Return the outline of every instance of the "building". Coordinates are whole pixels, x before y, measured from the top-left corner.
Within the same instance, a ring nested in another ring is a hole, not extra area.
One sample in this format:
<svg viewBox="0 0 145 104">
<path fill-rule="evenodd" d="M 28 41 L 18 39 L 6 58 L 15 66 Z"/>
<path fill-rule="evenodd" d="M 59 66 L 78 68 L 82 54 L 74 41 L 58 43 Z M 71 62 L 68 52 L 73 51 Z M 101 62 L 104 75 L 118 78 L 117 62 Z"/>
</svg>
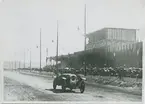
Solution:
<svg viewBox="0 0 145 104">
<path fill-rule="evenodd" d="M 118 49 L 122 49 L 123 47 L 126 48 L 126 44 L 132 44 L 136 42 L 136 29 L 130 29 L 114 28 L 103 28 L 103 29 L 87 34 L 87 38 L 89 39 L 88 45 L 87 43 L 86 48 L 88 50 L 90 49 L 97 48 L 105 46 L 113 46 L 111 47 L 114 49 L 120 48 Z M 117 47 L 117 48 L 114 48 L 113 47 Z M 109 49 L 111 50 L 113 49 L 111 49 Z"/>
<path fill-rule="evenodd" d="M 104 28 L 97 31 L 88 34 L 85 36 L 89 39 L 88 44 L 86 44 L 86 51 L 75 52 L 74 54 L 70 54 L 61 56 L 60 55 L 58 59 L 60 62 L 60 68 L 71 67 L 75 68 L 79 68 L 83 66 L 84 60 L 86 60 L 86 65 L 90 65 L 100 67 L 104 67 L 104 65 L 108 66 L 109 67 L 114 67 L 123 66 L 125 65 L 127 67 L 138 67 L 142 68 L 142 60 L 143 42 L 138 42 L 136 39 L 136 29 L 132 29 L 114 28 Z"/>
<path fill-rule="evenodd" d="M 138 67 L 142 67 L 142 42 L 138 42 L 136 39 L 136 29 L 132 29 L 114 28 L 103 28 L 103 29 L 87 34 L 87 38 L 89 39 L 88 45 L 87 43 L 86 48 L 87 50 L 96 49 L 100 49 L 100 48 L 104 49 L 105 52 L 103 52 L 105 56 L 108 60 L 107 60 L 103 63 L 106 64 L 109 66 L 113 66 L 109 64 L 109 59 L 114 60 L 114 66 L 120 66 L 125 65 L 129 67 L 131 66 Z"/>
</svg>

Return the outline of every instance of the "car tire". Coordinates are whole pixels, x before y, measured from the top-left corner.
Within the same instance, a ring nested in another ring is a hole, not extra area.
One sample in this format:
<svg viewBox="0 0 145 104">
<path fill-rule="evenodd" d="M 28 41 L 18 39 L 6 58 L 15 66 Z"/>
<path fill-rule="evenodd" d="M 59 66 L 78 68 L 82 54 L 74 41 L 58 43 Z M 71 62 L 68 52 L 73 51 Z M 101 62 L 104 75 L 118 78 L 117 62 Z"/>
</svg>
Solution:
<svg viewBox="0 0 145 104">
<path fill-rule="evenodd" d="M 53 82 L 53 89 L 55 90 L 57 86 L 55 82 Z"/>
<path fill-rule="evenodd" d="M 80 88 L 80 92 L 83 93 L 85 89 L 85 83 L 83 81 Z"/>
<path fill-rule="evenodd" d="M 65 86 L 62 85 L 62 91 L 65 91 L 66 90 Z"/>
</svg>

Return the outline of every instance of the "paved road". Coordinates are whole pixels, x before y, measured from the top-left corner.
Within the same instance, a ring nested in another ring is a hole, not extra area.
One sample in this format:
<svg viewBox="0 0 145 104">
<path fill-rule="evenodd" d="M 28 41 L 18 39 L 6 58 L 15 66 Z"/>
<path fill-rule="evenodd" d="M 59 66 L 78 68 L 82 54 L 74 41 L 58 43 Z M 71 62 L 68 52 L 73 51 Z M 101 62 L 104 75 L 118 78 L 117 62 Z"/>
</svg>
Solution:
<svg viewBox="0 0 145 104">
<path fill-rule="evenodd" d="M 20 82 L 21 86 L 30 86 L 26 88 L 30 89 L 28 90 L 18 90 L 23 92 L 20 93 L 24 94 L 22 93 L 24 92 L 30 92 L 32 96 L 33 95 L 37 96 L 32 98 L 34 99 L 27 99 L 30 100 L 49 101 L 85 101 L 102 101 L 100 102 L 109 101 L 116 101 L 114 102 L 122 101 L 137 102 L 141 102 L 141 96 L 128 94 L 115 91 L 107 89 L 94 87 L 94 86 L 87 85 L 86 88 L 85 92 L 82 94 L 80 93 L 78 89 L 71 91 L 62 92 L 60 87 L 57 87 L 57 89 L 55 92 L 52 88 L 52 81 L 53 81 L 52 77 L 46 78 L 34 76 L 26 75 L 18 73 L 20 72 L 15 72 L 5 71 L 4 74 L 4 76 L 10 79 L 12 79 L 8 81 L 8 83 L 12 82 L 14 86 L 15 85 L 14 81 Z M 7 89 L 6 87 L 4 91 L 5 95 L 5 99 L 7 99 L 7 94 L 5 93 L 9 91 Z M 34 94 L 34 92 L 37 93 L 39 93 L 39 96 L 38 94 Z M 7 83 L 6 81 L 5 79 L 5 83 Z M 25 89 L 25 87 L 22 88 Z M 30 94 L 26 95 L 29 96 L 29 95 Z M 20 100 L 22 99 L 17 99 Z M 16 88 L 15 90 L 17 90 Z M 25 98 L 24 100 L 26 100 Z M 8 85 L 7 86 L 8 88 Z M 41 96 L 43 97 L 40 97 Z"/>
</svg>

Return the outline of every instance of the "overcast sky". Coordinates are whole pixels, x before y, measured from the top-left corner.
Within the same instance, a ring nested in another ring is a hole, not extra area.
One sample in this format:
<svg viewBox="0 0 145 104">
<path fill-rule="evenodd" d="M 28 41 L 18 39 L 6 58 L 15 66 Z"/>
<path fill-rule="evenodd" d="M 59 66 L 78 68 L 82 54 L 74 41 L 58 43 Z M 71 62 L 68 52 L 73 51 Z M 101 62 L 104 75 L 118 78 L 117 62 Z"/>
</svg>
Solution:
<svg viewBox="0 0 145 104">
<path fill-rule="evenodd" d="M 145 27 L 145 10 L 144 6 L 145 4 L 144 0 L 0 0 L 0 56 L 0 60 L 18 60 L 23 61 L 24 57 L 24 49 L 26 52 L 26 61 L 29 61 L 29 53 L 28 49 L 32 49 L 32 62 L 34 63 L 39 61 L 39 48 L 36 48 L 37 45 L 39 45 L 39 40 L 40 28 L 42 28 L 42 61 L 45 62 L 46 48 L 48 48 L 48 53 L 50 57 L 56 55 L 56 23 L 59 19 L 59 54 L 66 54 L 81 50 L 83 50 L 84 46 L 83 28 L 84 22 L 84 5 L 86 2 L 87 8 L 87 33 L 92 32 L 105 27 L 135 28 L 140 29 L 138 37 L 143 39 L 143 35 Z M 77 30 L 79 25 L 80 31 Z M 54 40 L 54 42 L 51 41 Z"/>
</svg>

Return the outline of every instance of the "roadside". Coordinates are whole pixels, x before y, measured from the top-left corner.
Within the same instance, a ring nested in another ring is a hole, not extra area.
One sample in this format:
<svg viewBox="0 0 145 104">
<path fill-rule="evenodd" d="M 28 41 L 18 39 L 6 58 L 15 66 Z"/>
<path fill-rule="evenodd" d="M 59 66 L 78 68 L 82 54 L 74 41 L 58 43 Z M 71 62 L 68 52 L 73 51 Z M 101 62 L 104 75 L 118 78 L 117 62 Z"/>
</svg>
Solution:
<svg viewBox="0 0 145 104">
<path fill-rule="evenodd" d="M 55 94 L 55 97 L 51 96 L 53 95 L 50 96 L 47 94 L 43 92 L 37 90 L 29 86 L 16 81 L 8 78 L 6 77 L 4 77 L 4 101 L 55 101 L 56 98 L 60 100 L 62 99 L 59 99 Z"/>
<path fill-rule="evenodd" d="M 112 78 L 108 79 L 107 80 L 111 81 L 115 79 L 116 80 L 112 83 L 114 84 L 113 86 L 111 82 L 110 84 L 104 84 L 103 81 L 100 83 L 98 83 L 96 82 L 102 78 L 98 79 L 100 78 L 96 79 L 98 78 L 90 76 L 85 76 L 87 77 L 87 81 L 86 84 L 96 86 L 102 88 L 106 88 L 122 92 L 136 95 L 142 96 L 142 90 L 141 86 L 137 86 L 138 82 L 136 85 L 135 83 L 137 82 L 135 82 L 131 84 L 133 85 L 128 87 L 122 86 L 126 84 L 128 86 L 131 82 L 128 84 L 127 82 L 121 81 L 116 78 Z M 106 81 L 104 78 L 104 83 Z"/>
<path fill-rule="evenodd" d="M 137 82 L 135 78 L 124 78 L 124 81 L 119 80 L 117 77 L 107 77 L 93 76 L 89 75 L 85 77 L 87 78 L 86 84 L 89 85 L 97 86 L 98 87 L 111 89 L 119 91 L 126 93 L 134 94 L 136 95 L 140 95 L 141 97 L 142 93 L 142 79 L 138 79 Z M 33 71 L 34 72 L 26 71 L 22 71 L 19 73 L 26 74 L 42 77 L 46 77 L 46 79 L 49 75 L 49 77 L 53 77 L 54 75 L 53 73 L 49 72 L 41 72 L 41 73 Z"/>
<path fill-rule="evenodd" d="M 6 71 L 4 72 L 4 76 L 20 83 L 25 86 L 30 86 L 37 91 L 43 92 L 39 95 L 43 96 L 44 98 L 44 100 L 39 99 L 41 100 L 39 101 L 45 101 L 46 98 L 49 97 L 47 101 L 51 101 L 51 99 L 55 98 L 54 102 L 55 101 L 102 101 L 100 102 L 108 101 L 112 101 L 116 102 L 117 101 L 122 102 L 120 101 L 137 102 L 141 102 L 142 100 L 142 96 L 125 93 L 124 93 L 120 91 L 115 91 L 114 89 L 110 89 L 106 88 L 89 85 L 86 84 L 85 92 L 83 93 L 84 94 L 80 93 L 79 89 L 75 89 L 72 91 L 69 90 L 69 89 L 64 92 L 62 91 L 60 86 L 57 87 L 57 90 L 53 90 L 53 86 L 52 88 L 53 82 L 53 78 L 48 76 L 47 78 L 29 75 L 27 74 L 22 74 L 18 72 L 12 71 L 14 72 Z M 24 93 L 19 93 L 19 94 L 23 94 Z M 20 96 L 18 94 L 16 95 Z M 13 89 L 16 90 L 18 89 Z M 8 85 L 7 87 L 9 87 Z M 24 86 L 23 88 L 25 88 Z M 37 101 L 36 99 L 35 101 Z"/>
</svg>

